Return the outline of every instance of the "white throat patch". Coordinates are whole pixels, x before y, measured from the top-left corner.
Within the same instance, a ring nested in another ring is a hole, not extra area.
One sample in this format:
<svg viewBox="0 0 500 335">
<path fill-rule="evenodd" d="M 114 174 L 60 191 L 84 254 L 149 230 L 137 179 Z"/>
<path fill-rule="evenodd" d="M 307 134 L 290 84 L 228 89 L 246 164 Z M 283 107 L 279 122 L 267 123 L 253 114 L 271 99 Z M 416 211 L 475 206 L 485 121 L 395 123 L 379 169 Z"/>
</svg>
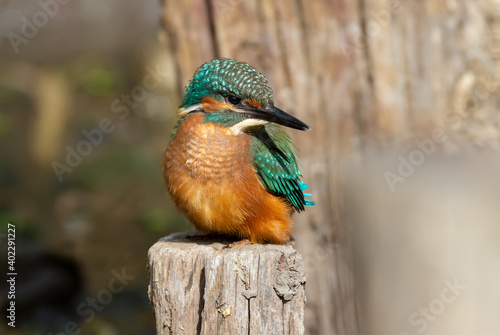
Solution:
<svg viewBox="0 0 500 335">
<path fill-rule="evenodd" d="M 252 128 L 260 127 L 264 125 L 269 123 L 269 121 L 262 120 L 258 119 L 249 118 L 230 127 L 230 132 L 235 135 L 239 135 L 243 133 L 249 132 Z"/>
</svg>

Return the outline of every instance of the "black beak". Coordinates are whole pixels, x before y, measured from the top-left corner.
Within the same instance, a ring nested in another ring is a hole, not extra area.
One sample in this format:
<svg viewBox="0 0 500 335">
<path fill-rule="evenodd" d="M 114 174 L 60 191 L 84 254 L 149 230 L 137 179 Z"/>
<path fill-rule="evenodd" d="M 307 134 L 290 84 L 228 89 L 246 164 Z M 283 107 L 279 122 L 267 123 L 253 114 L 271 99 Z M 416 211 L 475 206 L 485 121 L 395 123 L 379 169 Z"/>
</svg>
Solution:
<svg viewBox="0 0 500 335">
<path fill-rule="evenodd" d="M 244 110 L 244 114 L 251 118 L 263 120 L 282 125 L 287 127 L 304 131 L 308 131 L 311 130 L 309 126 L 300 120 L 269 103 L 266 109 L 253 108 L 249 108 Z"/>
</svg>

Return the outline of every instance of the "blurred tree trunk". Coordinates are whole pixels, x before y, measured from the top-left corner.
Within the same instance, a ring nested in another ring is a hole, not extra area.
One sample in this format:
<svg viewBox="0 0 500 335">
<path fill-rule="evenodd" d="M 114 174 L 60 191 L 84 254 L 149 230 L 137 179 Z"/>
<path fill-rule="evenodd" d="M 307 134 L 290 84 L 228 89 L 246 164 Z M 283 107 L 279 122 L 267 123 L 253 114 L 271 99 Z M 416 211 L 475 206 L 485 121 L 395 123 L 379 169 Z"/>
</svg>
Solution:
<svg viewBox="0 0 500 335">
<path fill-rule="evenodd" d="M 317 0 L 313 1 L 199 0 L 175 1 L 164 0 L 163 21 L 171 50 L 175 55 L 180 92 L 199 65 L 214 58 L 227 57 L 247 62 L 258 69 L 270 80 L 278 106 L 303 120 L 313 128 L 310 133 L 290 132 L 296 141 L 304 167 L 303 174 L 317 205 L 296 217 L 295 235 L 298 250 L 304 255 L 307 279 L 306 334 L 355 334 L 359 332 L 349 231 L 342 210 L 342 170 L 345 160 L 360 160 L 374 149 L 388 149 L 411 144 L 415 137 L 429 135 L 437 127 L 443 127 L 455 140 L 446 142 L 444 150 L 453 151 L 466 142 L 498 148 L 498 119 L 495 108 L 499 78 L 491 80 L 498 62 L 488 24 L 500 11 L 489 11 L 495 0 L 413 1 L 382 0 L 336 1 Z"/>
</svg>

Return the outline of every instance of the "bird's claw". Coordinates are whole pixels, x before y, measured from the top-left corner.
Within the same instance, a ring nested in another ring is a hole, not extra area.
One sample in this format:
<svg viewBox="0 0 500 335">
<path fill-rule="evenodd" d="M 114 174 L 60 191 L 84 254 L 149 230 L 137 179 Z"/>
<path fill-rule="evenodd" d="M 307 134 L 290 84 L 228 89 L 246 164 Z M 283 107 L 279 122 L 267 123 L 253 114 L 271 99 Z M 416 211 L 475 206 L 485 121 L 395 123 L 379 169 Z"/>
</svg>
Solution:
<svg viewBox="0 0 500 335">
<path fill-rule="evenodd" d="M 242 240 L 236 241 L 228 244 L 222 247 L 222 249 L 225 249 L 237 247 L 250 244 L 254 244 L 248 239 L 244 239 Z"/>
</svg>

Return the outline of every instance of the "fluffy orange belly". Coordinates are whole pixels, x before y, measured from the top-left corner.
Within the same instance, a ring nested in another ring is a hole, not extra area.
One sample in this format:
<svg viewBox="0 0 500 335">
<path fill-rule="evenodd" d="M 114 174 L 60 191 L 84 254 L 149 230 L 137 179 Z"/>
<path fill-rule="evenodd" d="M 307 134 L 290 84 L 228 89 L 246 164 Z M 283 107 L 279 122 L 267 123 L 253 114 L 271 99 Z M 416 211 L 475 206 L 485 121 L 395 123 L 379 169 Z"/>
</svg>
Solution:
<svg viewBox="0 0 500 335">
<path fill-rule="evenodd" d="M 163 158 L 165 180 L 167 188 L 179 210 L 187 217 L 197 230 L 205 233 L 212 232 L 232 235 L 241 238 L 247 238 L 254 242 L 284 243 L 289 239 L 292 223 L 290 216 L 294 210 L 285 200 L 269 193 L 260 182 L 248 153 L 251 138 L 249 134 L 234 135 L 221 126 L 202 122 L 203 115 L 199 113 L 188 116 L 179 127 Z"/>
</svg>

